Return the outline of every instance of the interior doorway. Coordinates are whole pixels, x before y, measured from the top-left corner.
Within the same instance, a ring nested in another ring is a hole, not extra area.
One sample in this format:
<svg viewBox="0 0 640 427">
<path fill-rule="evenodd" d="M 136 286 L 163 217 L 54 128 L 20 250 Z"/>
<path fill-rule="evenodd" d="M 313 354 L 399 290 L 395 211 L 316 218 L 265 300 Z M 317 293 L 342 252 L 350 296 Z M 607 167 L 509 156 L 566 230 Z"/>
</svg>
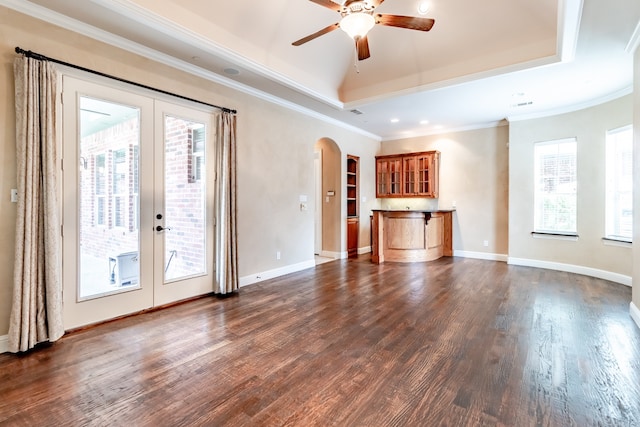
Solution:
<svg viewBox="0 0 640 427">
<path fill-rule="evenodd" d="M 315 248 L 316 254 L 322 257 L 338 259 L 343 257 L 342 241 L 341 237 L 342 229 L 341 213 L 343 208 L 342 197 L 342 156 L 341 151 L 336 142 L 328 138 L 322 138 L 315 143 L 314 151 L 318 158 L 314 157 L 314 167 L 316 167 L 315 198 L 316 203 Z"/>
<path fill-rule="evenodd" d="M 315 198 L 314 221 L 314 255 L 321 256 L 322 250 L 322 214 L 323 204 L 322 181 L 322 151 L 317 149 L 314 152 L 314 178 Z"/>
</svg>

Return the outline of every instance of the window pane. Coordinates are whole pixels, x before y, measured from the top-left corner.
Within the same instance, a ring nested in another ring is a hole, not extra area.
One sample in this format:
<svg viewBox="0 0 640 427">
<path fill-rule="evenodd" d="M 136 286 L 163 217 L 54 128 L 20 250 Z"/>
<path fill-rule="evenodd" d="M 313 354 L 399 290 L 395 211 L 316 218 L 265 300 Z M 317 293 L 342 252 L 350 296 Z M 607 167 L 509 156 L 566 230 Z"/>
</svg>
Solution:
<svg viewBox="0 0 640 427">
<path fill-rule="evenodd" d="M 576 138 L 534 144 L 534 151 L 535 208 L 534 215 L 534 230 L 538 232 L 561 233 L 577 233 L 577 170 L 576 166 L 577 158 L 576 151 L 577 147 Z"/>
<path fill-rule="evenodd" d="M 633 192 L 633 178 L 632 174 L 633 164 L 633 138 L 631 125 L 607 132 L 606 145 L 606 224 L 605 231 L 606 237 L 623 240 L 632 240 Z"/>
<path fill-rule="evenodd" d="M 80 100 L 80 130 L 82 138 L 80 144 L 79 184 L 80 188 L 79 225 L 80 277 L 79 298 L 86 299 L 133 289 L 140 287 L 138 255 L 139 247 L 139 233 L 137 227 L 127 227 L 127 218 L 139 211 L 138 200 L 132 190 L 137 187 L 138 174 L 137 153 L 140 137 L 140 113 L 138 109 L 119 104 L 82 96 Z"/>
<path fill-rule="evenodd" d="M 165 196 L 165 224 L 167 228 L 163 234 L 165 246 L 165 282 L 175 281 L 186 278 L 206 274 L 207 265 L 206 228 L 206 178 L 206 163 L 205 150 L 207 133 L 204 124 L 166 115 L 165 120 Z M 191 169 L 190 175 L 184 172 Z"/>
</svg>

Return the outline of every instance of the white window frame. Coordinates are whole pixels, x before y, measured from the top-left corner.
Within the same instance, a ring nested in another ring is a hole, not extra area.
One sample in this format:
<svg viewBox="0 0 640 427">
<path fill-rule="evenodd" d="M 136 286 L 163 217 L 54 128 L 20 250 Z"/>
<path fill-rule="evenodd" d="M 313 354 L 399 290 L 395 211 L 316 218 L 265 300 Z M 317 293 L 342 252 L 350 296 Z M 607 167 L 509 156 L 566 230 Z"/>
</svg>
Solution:
<svg viewBox="0 0 640 427">
<path fill-rule="evenodd" d="M 556 140 L 534 143 L 534 234 L 556 235 L 563 236 L 577 236 L 577 194 L 578 190 L 577 171 L 577 138 L 566 138 Z M 544 166 L 542 163 L 544 155 L 549 156 L 556 156 L 556 169 L 545 177 L 542 172 Z M 545 208 L 545 203 L 555 199 L 567 203 L 569 212 L 555 205 L 553 209 Z M 564 167 L 559 167 L 558 160 L 563 160 L 560 156 L 567 157 Z M 546 217 L 555 216 L 557 220 L 550 222 Z M 563 222 L 558 220 L 564 218 Z"/>
<path fill-rule="evenodd" d="M 632 126 L 629 125 L 607 131 L 605 144 L 606 160 L 605 168 L 606 172 L 605 213 L 605 239 L 627 242 L 631 242 L 633 234 L 633 135 Z"/>
</svg>

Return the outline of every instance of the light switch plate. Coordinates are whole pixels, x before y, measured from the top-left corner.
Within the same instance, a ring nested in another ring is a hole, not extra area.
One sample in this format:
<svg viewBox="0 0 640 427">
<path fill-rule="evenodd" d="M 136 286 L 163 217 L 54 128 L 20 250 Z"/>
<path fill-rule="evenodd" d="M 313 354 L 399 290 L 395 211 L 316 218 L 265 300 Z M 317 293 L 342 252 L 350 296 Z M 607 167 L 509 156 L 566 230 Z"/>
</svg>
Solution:
<svg viewBox="0 0 640 427">
<path fill-rule="evenodd" d="M 16 203 L 17 203 L 18 199 L 18 193 L 17 189 L 11 189 L 11 202 Z"/>
</svg>

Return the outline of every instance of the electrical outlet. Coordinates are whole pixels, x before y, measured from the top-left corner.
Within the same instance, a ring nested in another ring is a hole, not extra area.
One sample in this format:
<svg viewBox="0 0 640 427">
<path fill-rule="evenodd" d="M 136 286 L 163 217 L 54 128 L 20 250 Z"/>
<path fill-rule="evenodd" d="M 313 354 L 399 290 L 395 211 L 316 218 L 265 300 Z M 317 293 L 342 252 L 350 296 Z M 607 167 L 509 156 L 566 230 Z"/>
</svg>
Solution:
<svg viewBox="0 0 640 427">
<path fill-rule="evenodd" d="M 17 203 L 18 199 L 18 193 L 17 189 L 11 189 L 11 202 L 16 203 Z"/>
<path fill-rule="evenodd" d="M 276 259 L 279 260 L 281 259 L 281 253 L 282 252 L 278 251 L 276 253 Z"/>
<path fill-rule="evenodd" d="M 489 241 L 488 240 L 484 240 L 483 242 L 483 246 L 486 247 L 490 246 L 489 245 Z"/>
</svg>

